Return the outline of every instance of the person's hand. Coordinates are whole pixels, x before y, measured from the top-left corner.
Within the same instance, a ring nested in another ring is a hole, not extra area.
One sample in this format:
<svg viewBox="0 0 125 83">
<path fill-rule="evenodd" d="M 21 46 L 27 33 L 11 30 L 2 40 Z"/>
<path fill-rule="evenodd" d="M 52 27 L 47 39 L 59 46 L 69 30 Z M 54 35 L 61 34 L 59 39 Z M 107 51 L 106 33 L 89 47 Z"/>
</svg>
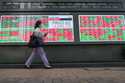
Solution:
<svg viewBox="0 0 125 83">
<path fill-rule="evenodd" d="M 44 36 L 45 38 L 48 34 L 48 32 L 44 34 Z"/>
</svg>

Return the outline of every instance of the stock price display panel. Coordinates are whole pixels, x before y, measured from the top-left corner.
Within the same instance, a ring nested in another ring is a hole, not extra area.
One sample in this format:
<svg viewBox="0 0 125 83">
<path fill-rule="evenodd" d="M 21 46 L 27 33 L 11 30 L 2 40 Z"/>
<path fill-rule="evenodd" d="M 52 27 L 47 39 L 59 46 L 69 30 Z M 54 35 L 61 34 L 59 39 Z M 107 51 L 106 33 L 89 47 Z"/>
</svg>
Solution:
<svg viewBox="0 0 125 83">
<path fill-rule="evenodd" d="M 83 42 L 90 41 L 90 42 L 94 41 L 94 42 L 98 41 L 96 42 L 105 41 L 125 41 L 125 19 L 124 15 L 79 15 L 79 33 L 80 41 Z"/>
<path fill-rule="evenodd" d="M 73 16 L 71 15 L 2 15 L 0 21 L 0 43 L 13 43 L 28 42 L 31 34 L 32 34 L 32 33 L 34 29 L 34 25 L 37 20 L 41 20 L 42 24 L 41 25 L 42 28 L 40 29 L 42 33 L 43 32 L 48 32 L 48 33 L 47 37 L 44 38 L 45 42 L 73 42 L 74 40 L 73 22 Z"/>
</svg>

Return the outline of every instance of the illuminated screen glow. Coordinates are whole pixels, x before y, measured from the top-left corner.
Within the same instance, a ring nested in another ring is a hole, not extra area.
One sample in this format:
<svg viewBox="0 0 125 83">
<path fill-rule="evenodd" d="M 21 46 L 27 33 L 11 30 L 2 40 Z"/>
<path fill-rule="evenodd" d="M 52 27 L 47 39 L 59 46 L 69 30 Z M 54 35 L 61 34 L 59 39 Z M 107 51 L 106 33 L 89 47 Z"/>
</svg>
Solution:
<svg viewBox="0 0 125 83">
<path fill-rule="evenodd" d="M 32 34 L 34 27 L 34 25 L 37 20 L 41 20 L 42 22 L 41 28 L 42 27 L 40 30 L 43 32 L 48 32 L 48 34 L 46 38 L 45 37 L 45 42 L 73 42 L 74 40 L 73 22 L 73 16 L 71 15 L 2 15 L 0 21 L 0 43 L 9 43 L 13 42 L 11 43 L 20 42 L 28 42 L 31 34 Z"/>
<path fill-rule="evenodd" d="M 79 29 L 80 41 L 84 42 L 85 41 L 125 41 L 125 19 L 124 15 L 79 15 Z"/>
</svg>

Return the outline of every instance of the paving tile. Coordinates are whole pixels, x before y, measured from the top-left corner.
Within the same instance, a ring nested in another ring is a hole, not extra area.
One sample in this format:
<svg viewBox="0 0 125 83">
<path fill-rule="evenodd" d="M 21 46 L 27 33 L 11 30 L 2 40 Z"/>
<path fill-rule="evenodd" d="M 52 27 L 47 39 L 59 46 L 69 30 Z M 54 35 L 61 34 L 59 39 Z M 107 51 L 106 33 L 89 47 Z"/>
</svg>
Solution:
<svg viewBox="0 0 125 83">
<path fill-rule="evenodd" d="M 0 69 L 0 83 L 125 83 L 125 72 L 123 67 L 123 69 L 119 68 L 114 68 L 116 69 L 116 70 L 113 70 L 113 68 L 111 69 L 107 69 L 103 68 L 99 69 L 92 69 L 94 70 L 90 69 L 86 70 L 82 68 L 60 68 L 62 69 L 58 68 L 53 68 L 55 69 L 48 69 L 50 70 L 42 69 L 29 69 L 31 70 L 23 69 Z M 117 69 L 119 71 L 117 71 L 116 72 Z"/>
</svg>

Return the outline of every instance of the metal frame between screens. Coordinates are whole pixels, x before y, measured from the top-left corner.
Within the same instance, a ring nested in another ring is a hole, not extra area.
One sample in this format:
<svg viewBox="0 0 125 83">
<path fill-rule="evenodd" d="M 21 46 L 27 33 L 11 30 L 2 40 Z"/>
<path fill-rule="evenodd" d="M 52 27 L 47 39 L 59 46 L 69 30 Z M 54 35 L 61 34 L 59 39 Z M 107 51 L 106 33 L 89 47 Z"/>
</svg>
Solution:
<svg viewBox="0 0 125 83">
<path fill-rule="evenodd" d="M 70 45 L 68 46 L 77 45 L 113 45 L 111 44 L 116 45 L 121 45 L 125 44 L 125 42 L 123 41 L 102 41 L 98 42 L 94 41 L 88 42 L 89 41 L 81 42 L 80 43 L 79 32 L 79 20 L 78 16 L 81 15 L 124 15 L 125 17 L 125 12 L 1 12 L 0 15 L 72 15 L 73 17 L 73 21 L 74 25 L 73 23 L 74 37 L 74 42 L 49 42 L 44 44 L 47 45 L 51 45 L 51 46 L 55 45 L 53 46 L 58 45 L 62 45 L 60 46 L 65 45 Z M 21 46 L 24 45 L 28 45 L 25 43 L 10 43 L 12 44 L 8 43 L 3 43 L 1 44 L 0 42 L 0 45 L 4 46 L 13 45 L 13 46 L 17 45 Z"/>
</svg>

